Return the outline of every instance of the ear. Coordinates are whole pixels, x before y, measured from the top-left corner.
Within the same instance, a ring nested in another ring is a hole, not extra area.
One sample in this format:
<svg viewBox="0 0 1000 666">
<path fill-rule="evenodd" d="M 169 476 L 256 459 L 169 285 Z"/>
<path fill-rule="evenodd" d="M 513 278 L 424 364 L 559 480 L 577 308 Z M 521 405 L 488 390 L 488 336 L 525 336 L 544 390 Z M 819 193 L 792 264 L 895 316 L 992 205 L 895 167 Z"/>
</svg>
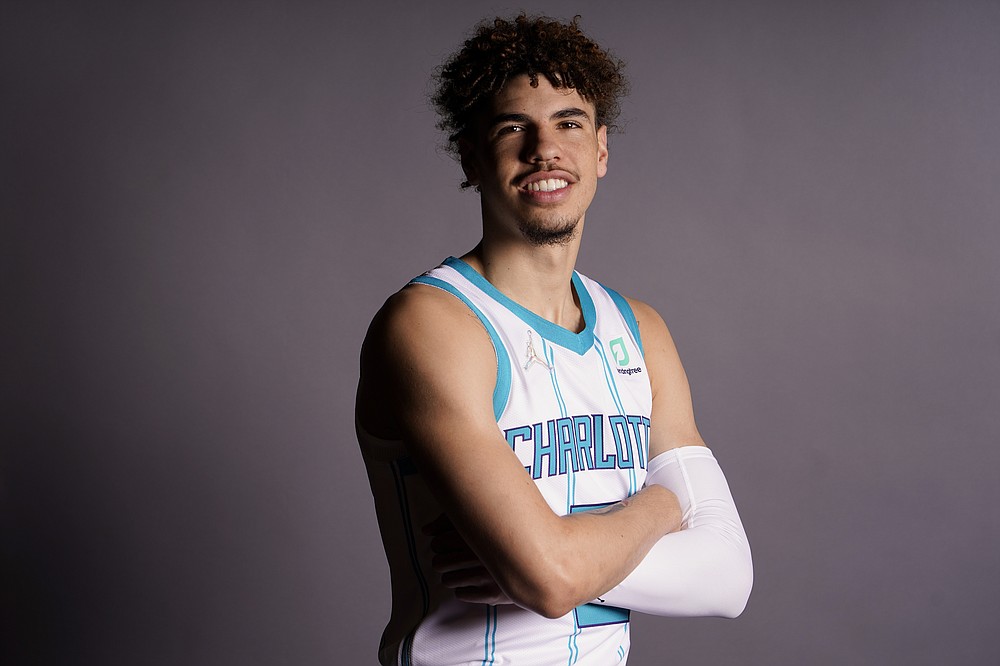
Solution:
<svg viewBox="0 0 1000 666">
<path fill-rule="evenodd" d="M 475 165 L 475 150 L 474 143 L 466 136 L 462 136 L 458 138 L 458 145 L 461 165 L 466 178 L 467 183 L 471 186 L 479 186 L 478 170 Z"/>
<path fill-rule="evenodd" d="M 607 174 L 608 154 L 607 128 L 606 124 L 597 129 L 598 152 L 597 175 L 600 178 Z"/>
</svg>

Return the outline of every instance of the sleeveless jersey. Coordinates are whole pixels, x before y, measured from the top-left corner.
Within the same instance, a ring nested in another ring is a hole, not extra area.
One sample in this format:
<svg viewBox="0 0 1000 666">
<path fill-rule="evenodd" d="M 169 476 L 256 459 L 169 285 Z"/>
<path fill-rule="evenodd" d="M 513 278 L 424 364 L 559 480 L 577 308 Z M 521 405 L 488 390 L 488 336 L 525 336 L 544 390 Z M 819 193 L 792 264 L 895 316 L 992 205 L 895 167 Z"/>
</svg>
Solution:
<svg viewBox="0 0 1000 666">
<path fill-rule="evenodd" d="M 577 334 L 543 319 L 506 297 L 466 263 L 453 257 L 411 282 L 441 288 L 462 300 L 478 317 L 491 337 L 497 360 L 497 379 L 492 401 L 499 431 L 556 514 L 562 515 L 604 507 L 635 493 L 644 483 L 652 398 L 637 323 L 629 305 L 619 294 L 575 272 L 571 280 L 586 324 Z M 429 540 L 420 530 L 442 511 L 408 457 L 403 443 L 375 439 L 358 426 L 358 435 L 369 476 L 390 571 L 393 611 L 380 643 L 379 657 L 382 665 L 491 665 L 496 664 L 601 666 L 625 663 L 629 648 L 628 610 L 585 603 L 560 619 L 548 619 L 513 605 L 494 606 L 459 602 L 431 570 Z M 447 349 L 442 349 L 442 362 L 447 362 Z"/>
</svg>

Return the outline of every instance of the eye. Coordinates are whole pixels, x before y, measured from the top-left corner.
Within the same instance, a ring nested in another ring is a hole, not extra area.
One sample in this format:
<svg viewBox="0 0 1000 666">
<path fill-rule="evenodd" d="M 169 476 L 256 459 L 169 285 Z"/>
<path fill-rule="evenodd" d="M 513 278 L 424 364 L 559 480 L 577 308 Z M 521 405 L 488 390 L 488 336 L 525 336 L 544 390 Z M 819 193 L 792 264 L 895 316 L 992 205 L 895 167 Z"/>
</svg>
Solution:
<svg viewBox="0 0 1000 666">
<path fill-rule="evenodd" d="M 497 134 L 500 135 L 521 132 L 525 130 L 524 125 L 512 124 L 510 125 L 506 125 L 501 127 L 497 130 Z"/>
<path fill-rule="evenodd" d="M 560 124 L 561 128 L 573 129 L 577 129 L 582 128 L 582 125 L 576 121 L 568 120 Z"/>
</svg>

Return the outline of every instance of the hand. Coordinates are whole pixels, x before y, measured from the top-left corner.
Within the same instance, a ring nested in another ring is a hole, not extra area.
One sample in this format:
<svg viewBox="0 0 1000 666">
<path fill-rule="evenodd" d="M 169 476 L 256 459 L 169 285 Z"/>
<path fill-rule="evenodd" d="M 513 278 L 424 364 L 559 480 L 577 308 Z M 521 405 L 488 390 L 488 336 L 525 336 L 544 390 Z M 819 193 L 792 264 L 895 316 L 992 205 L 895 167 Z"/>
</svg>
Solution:
<svg viewBox="0 0 1000 666">
<path fill-rule="evenodd" d="M 495 605 L 512 604 L 512 600 L 502 591 L 493 577 L 454 527 L 446 515 L 443 514 L 423 528 L 423 533 L 432 537 L 430 546 L 433 553 L 432 567 L 441 577 L 441 581 L 444 586 L 453 590 L 457 599 L 465 602 Z"/>
</svg>

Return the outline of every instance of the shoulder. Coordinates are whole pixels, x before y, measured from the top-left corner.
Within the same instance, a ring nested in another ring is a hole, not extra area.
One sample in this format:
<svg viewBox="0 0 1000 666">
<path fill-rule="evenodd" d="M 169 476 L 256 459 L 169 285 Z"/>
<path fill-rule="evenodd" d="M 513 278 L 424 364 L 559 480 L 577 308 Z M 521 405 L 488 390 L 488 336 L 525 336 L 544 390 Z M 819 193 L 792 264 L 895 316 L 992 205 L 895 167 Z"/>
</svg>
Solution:
<svg viewBox="0 0 1000 666">
<path fill-rule="evenodd" d="M 482 328 L 477 316 L 456 296 L 442 289 L 424 284 L 411 283 L 387 299 L 373 319 L 365 339 L 365 347 L 389 344 L 394 348 L 398 346 L 405 348 L 427 336 L 439 337 L 444 335 L 476 338 L 475 331 Z"/>
<path fill-rule="evenodd" d="M 644 348 L 664 344 L 668 341 L 673 346 L 666 324 L 658 312 L 650 305 L 640 300 L 629 297 L 623 297 L 631 308 L 642 336 Z"/>
<path fill-rule="evenodd" d="M 642 337 L 644 353 L 654 387 L 657 381 L 661 382 L 672 378 L 679 366 L 679 359 L 672 337 L 664 320 L 654 308 L 645 302 L 636 299 L 625 297 L 632 310 Z"/>
<path fill-rule="evenodd" d="M 402 401 L 411 404 L 449 391 L 449 385 L 456 385 L 456 369 L 461 369 L 461 385 L 472 394 L 485 393 L 485 398 L 490 398 L 496 376 L 495 356 L 489 335 L 476 315 L 457 297 L 439 288 L 421 284 L 410 284 L 389 298 L 374 317 L 362 345 L 357 405 L 359 419 L 369 432 L 384 437 L 397 435 L 397 418 L 387 418 L 397 411 Z M 376 423 L 371 412 L 376 412 L 382 423 Z"/>
</svg>

